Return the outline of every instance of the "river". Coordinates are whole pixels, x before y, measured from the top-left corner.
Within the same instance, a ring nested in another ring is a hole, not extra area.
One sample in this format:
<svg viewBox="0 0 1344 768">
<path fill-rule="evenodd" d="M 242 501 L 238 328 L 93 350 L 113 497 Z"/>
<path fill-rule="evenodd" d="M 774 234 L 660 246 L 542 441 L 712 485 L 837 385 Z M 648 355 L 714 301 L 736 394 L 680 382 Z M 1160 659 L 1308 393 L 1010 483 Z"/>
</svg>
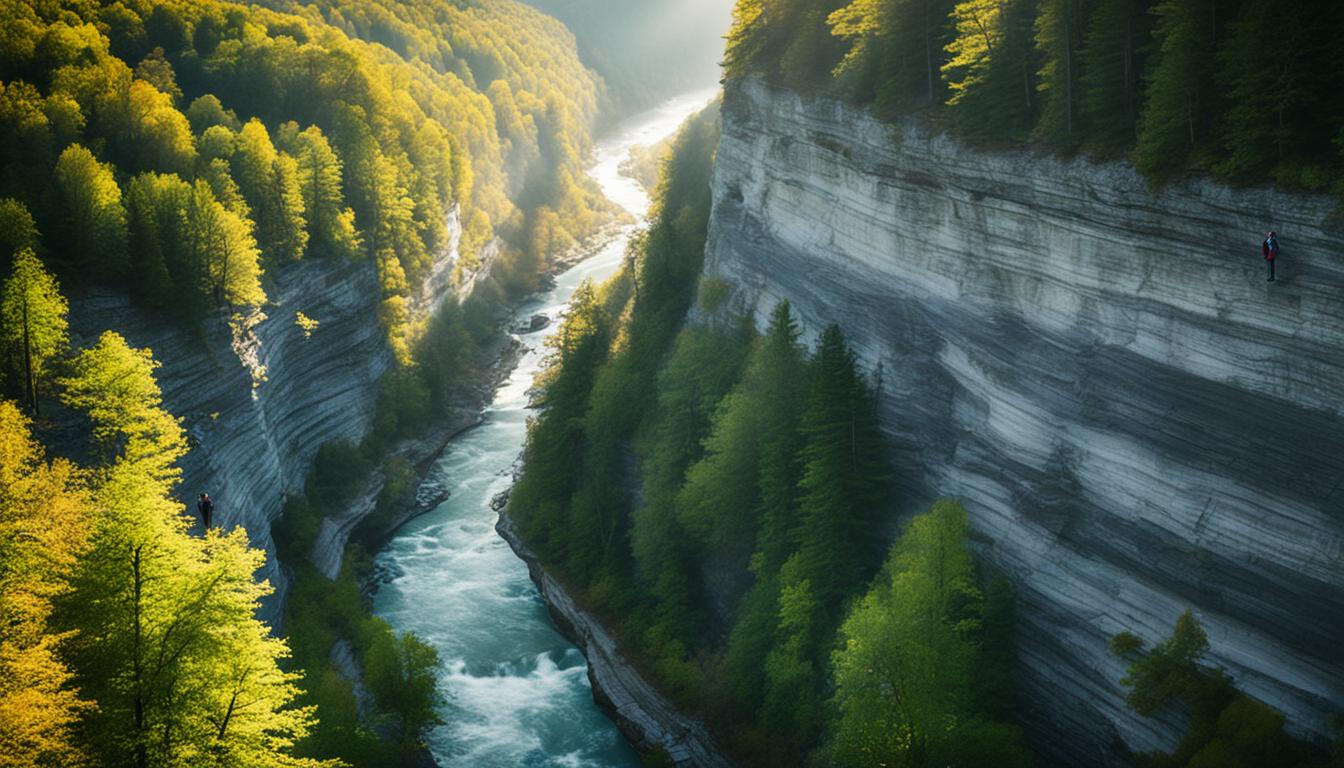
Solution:
<svg viewBox="0 0 1344 768">
<path fill-rule="evenodd" d="M 430 512 L 407 524 L 377 556 L 379 571 L 396 575 L 375 594 L 373 610 L 400 631 L 412 631 L 437 648 L 440 656 L 439 686 L 445 701 L 440 713 L 444 723 L 429 734 L 429 748 L 441 766 L 637 766 L 640 761 L 612 722 L 593 702 L 583 655 L 555 629 L 524 567 L 493 528 L 497 517 L 488 502 L 511 484 L 511 470 L 525 443 L 528 391 L 545 355 L 544 339 L 558 328 L 555 322 L 546 330 L 521 337 L 528 348 L 509 378 L 498 390 L 482 424 L 455 439 L 438 460 L 430 476 L 452 490 L 450 498 Z M 714 96 L 714 90 L 682 96 L 620 123 L 596 144 L 594 165 L 589 172 L 608 197 L 642 219 L 651 204 L 645 189 L 618 170 L 633 146 L 652 144 L 669 135 Z M 518 323 L 540 311 L 557 320 L 575 289 L 585 280 L 602 281 L 619 268 L 628 241 L 638 225 L 632 225 L 598 252 L 559 276 L 553 289 L 524 303 L 516 312 Z"/>
</svg>

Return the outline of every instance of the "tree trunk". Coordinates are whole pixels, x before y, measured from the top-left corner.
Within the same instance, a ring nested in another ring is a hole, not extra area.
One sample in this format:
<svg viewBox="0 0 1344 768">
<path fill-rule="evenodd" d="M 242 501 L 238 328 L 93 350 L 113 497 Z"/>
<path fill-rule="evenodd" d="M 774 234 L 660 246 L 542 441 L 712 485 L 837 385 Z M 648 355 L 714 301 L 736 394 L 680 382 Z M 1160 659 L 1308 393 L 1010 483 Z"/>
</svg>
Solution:
<svg viewBox="0 0 1344 768">
<path fill-rule="evenodd" d="M 23 296 L 23 336 L 25 375 L 25 386 L 27 399 L 35 415 L 41 415 L 37 401 L 35 387 L 35 377 L 33 369 L 30 330 L 30 320 L 27 293 L 25 289 Z"/>
<path fill-rule="evenodd" d="M 134 624 L 133 629 L 133 672 L 134 722 L 136 742 L 135 765 L 139 768 L 148 768 L 144 678 L 141 647 L 142 641 L 142 619 L 141 615 L 143 580 L 141 570 L 142 547 L 138 546 L 133 549 L 132 559 Z"/>
</svg>

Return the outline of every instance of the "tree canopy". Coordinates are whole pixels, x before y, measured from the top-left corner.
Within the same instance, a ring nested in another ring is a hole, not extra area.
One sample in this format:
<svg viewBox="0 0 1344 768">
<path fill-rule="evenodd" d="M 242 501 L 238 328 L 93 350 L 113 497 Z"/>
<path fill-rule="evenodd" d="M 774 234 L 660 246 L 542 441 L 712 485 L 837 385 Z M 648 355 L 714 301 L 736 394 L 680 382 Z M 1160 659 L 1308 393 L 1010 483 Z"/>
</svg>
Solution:
<svg viewBox="0 0 1344 768">
<path fill-rule="evenodd" d="M 803 90 L 826 90 L 874 107 L 879 115 L 889 118 L 919 113 L 975 142 L 1036 141 L 1069 153 L 1081 149 L 1109 155 L 1124 154 L 1154 182 L 1197 170 L 1234 183 L 1279 183 L 1293 188 L 1344 192 L 1339 136 L 1344 134 L 1344 66 L 1336 53 L 1344 12 L 1339 4 L 1250 0 L 851 0 L 837 8 L 831 0 L 738 0 L 724 64 L 729 79 L 755 74 Z M 839 49 L 818 42 L 808 14 L 824 14 Z M 815 52 L 806 74 L 797 67 L 797 50 Z"/>
</svg>

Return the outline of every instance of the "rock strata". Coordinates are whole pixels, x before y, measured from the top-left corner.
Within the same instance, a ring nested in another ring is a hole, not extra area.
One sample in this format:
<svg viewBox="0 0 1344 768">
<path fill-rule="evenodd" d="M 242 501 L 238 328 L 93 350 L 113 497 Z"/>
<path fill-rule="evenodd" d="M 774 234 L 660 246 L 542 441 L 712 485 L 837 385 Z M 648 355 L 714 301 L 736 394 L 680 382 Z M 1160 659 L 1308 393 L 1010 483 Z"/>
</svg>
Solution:
<svg viewBox="0 0 1344 768">
<path fill-rule="evenodd" d="M 1069 765 L 1122 765 L 1124 750 L 1170 749 L 1182 729 L 1180 715 L 1144 719 L 1124 704 L 1124 663 L 1107 653 L 1107 639 L 1125 629 L 1151 643 L 1167 635 L 1179 613 L 1192 608 L 1210 636 L 1209 663 L 1225 668 L 1242 690 L 1284 712 L 1292 732 L 1324 743 L 1333 737 L 1331 718 L 1344 710 L 1344 360 L 1344 233 L 1331 215 L 1338 201 L 1261 189 L 1231 189 L 1195 178 L 1153 192 L 1126 164 L 1061 159 L 1028 150 L 980 152 L 914 125 L 892 126 L 836 101 L 807 98 L 748 81 L 729 85 L 715 173 L 706 276 L 736 285 L 736 299 L 762 322 L 777 301 L 788 298 L 811 333 L 838 322 L 881 388 L 884 428 L 894 443 L 900 504 L 883 536 L 893 537 L 900 521 L 942 495 L 964 499 L 986 559 L 1013 578 L 1020 608 L 1020 668 L 1029 734 L 1043 753 Z M 1267 286 L 1258 242 L 1271 227 L 1283 242 L 1279 282 Z"/>
<path fill-rule="evenodd" d="M 588 663 L 588 673 L 596 702 L 611 714 L 623 734 L 643 753 L 664 751 L 675 765 L 687 768 L 729 768 L 733 765 L 719 749 L 703 723 L 682 713 L 664 696 L 652 686 L 622 657 L 615 640 L 597 618 L 577 604 L 558 580 L 544 571 L 535 555 L 521 540 L 504 501 L 496 529 L 528 567 L 530 575 L 559 630 L 580 648 Z"/>
<path fill-rule="evenodd" d="M 280 516 L 287 494 L 301 493 L 314 455 L 323 443 L 343 439 L 358 442 L 368 430 L 376 404 L 378 379 L 394 363 L 378 319 L 379 288 L 373 264 L 314 257 L 272 268 L 267 275 L 268 305 L 241 330 L 221 312 L 194 328 L 134 306 L 124 294 L 98 293 L 76 300 L 70 314 L 75 343 L 89 343 L 105 330 L 116 329 L 134 346 L 151 348 L 162 367 L 156 372 L 167 409 L 182 419 L 191 450 L 183 462 L 183 504 L 205 490 L 216 500 L 215 524 L 246 529 L 255 545 L 265 549 L 268 557 L 262 574 L 277 590 L 264 607 L 263 618 L 277 624 L 288 581 L 276 560 L 270 525 Z M 460 229 L 455 212 L 447 221 L 452 237 L 436 258 L 430 277 L 410 303 L 413 313 L 428 314 L 455 291 L 450 279 Z M 318 323 L 311 331 L 295 323 L 299 311 Z"/>
</svg>

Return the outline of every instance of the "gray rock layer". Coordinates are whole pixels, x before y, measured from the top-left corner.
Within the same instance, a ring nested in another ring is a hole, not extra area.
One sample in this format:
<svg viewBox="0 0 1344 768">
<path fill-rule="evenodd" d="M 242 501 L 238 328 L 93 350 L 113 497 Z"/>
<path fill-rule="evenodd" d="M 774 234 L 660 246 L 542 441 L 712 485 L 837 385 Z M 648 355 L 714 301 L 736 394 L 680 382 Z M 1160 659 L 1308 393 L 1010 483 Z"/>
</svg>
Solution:
<svg viewBox="0 0 1344 768">
<path fill-rule="evenodd" d="M 811 334 L 829 322 L 841 325 L 865 366 L 880 375 L 884 429 L 894 442 L 900 494 L 898 520 L 944 495 L 964 499 L 987 558 L 1014 580 L 1020 607 L 1020 670 L 1034 745 L 1069 765 L 1118 764 L 1120 751 L 1171 748 L 1181 729 L 1179 713 L 1148 720 L 1124 705 L 1123 663 L 1106 652 L 1109 637 L 1128 629 L 1151 643 L 1166 636 L 1180 613 L 1192 608 L 1210 635 L 1210 662 L 1227 669 L 1241 689 L 1284 712 L 1293 731 L 1323 742 L 1331 736 L 1329 717 L 1344 708 L 1344 429 L 1344 233 L 1326 223 L 1336 201 L 1265 190 L 1236 190 L 1195 179 L 1154 192 L 1125 164 L 1061 159 L 1027 150 L 980 152 L 912 125 L 894 127 L 835 101 L 807 99 L 751 81 L 729 85 L 715 173 L 707 275 L 738 285 L 737 296 L 762 322 L 777 300 L 789 299 Z M 1281 235 L 1280 281 L 1267 285 L 1258 244 L 1270 227 Z"/>
<path fill-rule="evenodd" d="M 236 336 L 226 316 L 215 316 L 196 329 L 135 308 L 124 295 L 101 294 L 79 300 L 70 312 L 76 343 L 91 341 L 104 330 L 117 330 L 135 347 L 150 347 L 162 367 L 156 372 L 167 409 L 182 419 L 191 449 L 182 464 L 181 498 L 194 516 L 196 494 L 207 490 L 215 501 L 214 523 L 226 527 L 243 526 L 256 546 L 266 549 L 268 559 L 260 577 L 268 579 L 276 591 L 264 605 L 263 618 L 277 624 L 288 584 L 275 556 L 271 525 L 279 518 L 287 495 L 301 493 L 313 458 L 321 444 L 343 438 L 357 443 L 368 431 L 376 404 L 378 378 L 394 363 L 377 315 L 380 292 L 373 264 L 315 257 L 269 270 L 265 285 L 269 300 L 262 319 L 249 333 Z M 417 315 L 429 312 L 454 291 L 450 279 L 460 232 L 456 212 L 447 221 L 453 236 L 410 306 Z M 298 311 L 320 324 L 307 336 L 295 322 Z"/>
<path fill-rule="evenodd" d="M 542 568 L 536 556 L 522 541 L 509 515 L 506 500 L 501 505 L 496 530 L 528 567 L 530 575 L 559 630 L 580 648 L 588 663 L 588 676 L 597 702 L 611 715 L 624 735 L 642 752 L 664 751 L 674 764 L 683 768 L 731 768 L 732 764 L 719 749 L 704 723 L 681 712 L 669 700 L 646 681 L 620 653 L 616 641 L 597 617 L 578 605 L 560 582 Z"/>
</svg>

